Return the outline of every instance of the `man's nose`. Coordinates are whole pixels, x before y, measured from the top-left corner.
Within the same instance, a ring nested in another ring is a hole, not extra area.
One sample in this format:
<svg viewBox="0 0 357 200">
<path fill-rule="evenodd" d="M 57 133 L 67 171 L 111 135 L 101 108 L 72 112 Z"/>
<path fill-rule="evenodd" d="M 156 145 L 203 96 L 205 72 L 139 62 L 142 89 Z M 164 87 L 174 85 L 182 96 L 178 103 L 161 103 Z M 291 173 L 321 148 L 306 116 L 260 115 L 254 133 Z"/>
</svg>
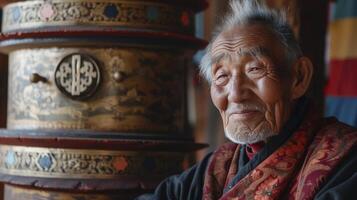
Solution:
<svg viewBox="0 0 357 200">
<path fill-rule="evenodd" d="M 232 102 L 240 102 L 246 99 L 247 98 L 247 94 L 246 81 L 244 75 L 234 75 L 236 76 L 232 76 L 232 78 L 230 82 L 230 85 L 228 93 L 228 100 Z"/>
</svg>

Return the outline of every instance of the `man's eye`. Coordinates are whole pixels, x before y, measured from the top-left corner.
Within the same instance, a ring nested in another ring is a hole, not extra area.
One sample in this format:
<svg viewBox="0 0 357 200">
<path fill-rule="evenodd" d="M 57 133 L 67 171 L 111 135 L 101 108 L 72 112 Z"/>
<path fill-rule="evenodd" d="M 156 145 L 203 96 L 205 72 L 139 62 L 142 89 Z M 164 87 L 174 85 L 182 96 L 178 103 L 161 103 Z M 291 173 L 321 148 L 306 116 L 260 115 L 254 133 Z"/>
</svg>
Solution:
<svg viewBox="0 0 357 200">
<path fill-rule="evenodd" d="M 266 73 L 266 67 L 264 66 L 256 65 L 252 65 L 248 67 L 246 71 L 246 75 L 250 78 L 253 79 L 257 79 L 263 77 Z"/>
<path fill-rule="evenodd" d="M 257 72 L 263 69 L 261 68 L 263 67 L 250 67 L 249 69 L 248 67 L 248 72 Z"/>
<path fill-rule="evenodd" d="M 216 76 L 214 81 L 216 85 L 222 85 L 226 83 L 228 79 L 228 75 L 224 74 L 219 74 L 221 75 Z"/>
</svg>

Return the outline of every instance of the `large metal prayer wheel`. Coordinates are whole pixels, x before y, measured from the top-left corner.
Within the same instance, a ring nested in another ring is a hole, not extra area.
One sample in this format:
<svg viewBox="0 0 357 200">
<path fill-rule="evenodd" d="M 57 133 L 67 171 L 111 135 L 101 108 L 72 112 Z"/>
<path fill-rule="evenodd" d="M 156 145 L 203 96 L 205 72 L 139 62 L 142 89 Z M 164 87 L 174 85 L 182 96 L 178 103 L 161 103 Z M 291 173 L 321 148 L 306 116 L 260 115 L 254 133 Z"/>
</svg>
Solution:
<svg viewBox="0 0 357 200">
<path fill-rule="evenodd" d="M 100 200 L 119 199 L 130 199 L 139 194 L 153 189 L 164 177 L 182 170 L 185 154 L 204 146 L 193 142 L 193 136 L 187 131 L 186 100 L 186 69 L 190 63 L 195 50 L 204 46 L 204 42 L 194 37 L 194 14 L 207 6 L 203 0 L 190 1 L 162 0 L 141 1 L 133 0 L 29 0 L 25 1 L 3 1 L 2 32 L 0 36 L 0 45 L 1 51 L 9 54 L 8 99 L 7 129 L 0 130 L 0 180 L 5 183 L 5 200 L 66 199 L 96 199 Z"/>
</svg>

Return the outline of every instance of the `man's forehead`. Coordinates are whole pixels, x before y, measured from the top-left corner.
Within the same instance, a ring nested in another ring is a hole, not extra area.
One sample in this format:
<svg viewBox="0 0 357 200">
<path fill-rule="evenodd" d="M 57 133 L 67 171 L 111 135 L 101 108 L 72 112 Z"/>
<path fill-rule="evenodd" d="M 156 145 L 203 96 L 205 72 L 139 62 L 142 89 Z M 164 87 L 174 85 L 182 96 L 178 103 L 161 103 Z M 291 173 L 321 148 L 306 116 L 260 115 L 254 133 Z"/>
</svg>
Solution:
<svg viewBox="0 0 357 200">
<path fill-rule="evenodd" d="M 232 60 L 233 57 L 248 56 L 254 57 L 265 56 L 270 56 L 268 49 L 262 46 L 253 46 L 245 48 L 241 47 L 234 49 L 228 49 L 223 46 L 222 48 L 216 48 L 215 51 L 212 52 L 212 63 L 216 63 L 222 60 Z"/>
<path fill-rule="evenodd" d="M 267 28 L 263 25 L 249 25 L 247 26 L 239 26 L 228 31 L 220 33 L 217 37 L 212 44 L 211 52 L 211 56 L 213 63 L 222 59 L 223 58 L 227 58 L 231 59 L 232 57 L 241 56 L 267 56 L 272 57 L 276 49 L 276 47 L 281 48 L 280 43 L 276 41 L 275 42 L 276 38 L 269 28 Z"/>
</svg>

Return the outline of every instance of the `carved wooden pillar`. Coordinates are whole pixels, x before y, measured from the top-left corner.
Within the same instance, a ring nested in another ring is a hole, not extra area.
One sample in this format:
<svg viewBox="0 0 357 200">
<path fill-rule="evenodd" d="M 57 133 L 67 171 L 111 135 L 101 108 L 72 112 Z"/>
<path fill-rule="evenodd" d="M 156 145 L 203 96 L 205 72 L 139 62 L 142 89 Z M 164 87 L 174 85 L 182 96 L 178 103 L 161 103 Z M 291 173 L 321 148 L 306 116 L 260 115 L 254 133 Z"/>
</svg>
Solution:
<svg viewBox="0 0 357 200">
<path fill-rule="evenodd" d="M 192 54 L 196 49 L 203 47 L 206 43 L 193 37 L 194 23 L 194 13 L 204 8 L 206 4 L 204 0 L 189 1 L 161 0 L 144 1 L 100 0 L 59 0 L 39 1 L 2 1 L 3 13 L 2 34 L 0 38 L 0 46 L 2 51 L 9 54 L 9 94 L 7 124 L 7 129 L 0 130 L 0 180 L 5 182 L 5 200 L 66 199 L 127 199 L 154 188 L 164 177 L 182 170 L 182 164 L 185 154 L 204 146 L 193 142 L 192 135 L 187 132 L 186 99 L 186 67 L 191 60 Z"/>
</svg>

